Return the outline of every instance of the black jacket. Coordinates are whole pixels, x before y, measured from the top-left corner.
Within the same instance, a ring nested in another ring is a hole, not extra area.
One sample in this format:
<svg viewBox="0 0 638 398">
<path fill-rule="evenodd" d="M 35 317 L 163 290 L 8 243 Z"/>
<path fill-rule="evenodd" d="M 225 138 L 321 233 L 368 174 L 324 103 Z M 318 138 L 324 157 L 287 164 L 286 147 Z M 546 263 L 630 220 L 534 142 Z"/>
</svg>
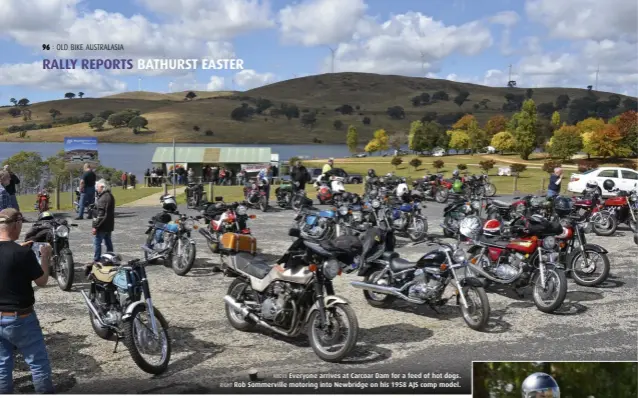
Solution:
<svg viewBox="0 0 638 398">
<path fill-rule="evenodd" d="M 98 197 L 96 207 L 97 214 L 93 222 L 93 227 L 99 232 L 112 232 L 114 229 L 114 215 L 115 201 L 113 196 L 110 191 L 103 191 Z"/>
<path fill-rule="evenodd" d="M 16 185 L 20 183 L 20 179 L 12 172 L 10 172 L 10 178 L 11 176 L 10 184 L 6 186 L 5 187 L 6 191 L 11 195 L 15 195 L 16 193 Z"/>
<path fill-rule="evenodd" d="M 305 183 L 309 181 L 310 180 L 309 175 L 309 174 L 306 168 L 303 165 L 298 167 L 293 167 L 291 174 L 291 179 L 296 182 Z"/>
</svg>

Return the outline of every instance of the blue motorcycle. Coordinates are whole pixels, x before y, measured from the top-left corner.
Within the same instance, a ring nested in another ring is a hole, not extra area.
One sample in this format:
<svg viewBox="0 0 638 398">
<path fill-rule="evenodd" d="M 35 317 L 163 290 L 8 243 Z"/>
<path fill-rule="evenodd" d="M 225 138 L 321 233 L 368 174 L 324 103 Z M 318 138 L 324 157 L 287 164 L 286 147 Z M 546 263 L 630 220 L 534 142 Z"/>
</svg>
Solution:
<svg viewBox="0 0 638 398">
<path fill-rule="evenodd" d="M 420 212 L 425 205 L 417 201 L 414 201 L 397 204 L 387 208 L 384 215 L 387 223 L 395 231 L 407 235 L 413 242 L 422 241 L 427 235 L 428 230 L 427 217 Z"/>
<path fill-rule="evenodd" d="M 320 240 L 329 240 L 337 236 L 338 214 L 336 210 L 331 210 L 311 211 L 303 209 L 298 212 L 293 223 L 293 228 L 300 230 L 301 237 L 305 239 Z"/>
</svg>

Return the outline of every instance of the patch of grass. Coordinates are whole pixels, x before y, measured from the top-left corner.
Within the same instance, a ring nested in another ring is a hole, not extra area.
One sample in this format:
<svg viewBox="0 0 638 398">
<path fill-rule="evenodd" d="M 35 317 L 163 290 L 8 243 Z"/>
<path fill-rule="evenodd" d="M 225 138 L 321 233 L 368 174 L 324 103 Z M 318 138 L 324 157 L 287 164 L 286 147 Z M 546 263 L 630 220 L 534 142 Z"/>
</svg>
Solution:
<svg viewBox="0 0 638 398">
<path fill-rule="evenodd" d="M 114 188 L 112 192 L 117 206 L 121 206 L 153 194 L 160 192 L 163 189 L 152 187 L 154 188 L 137 187 L 139 188 L 126 190 Z M 36 194 L 31 195 L 18 195 L 18 204 L 23 211 L 32 211 L 33 208 L 36 201 Z M 73 209 L 72 200 L 75 200 L 75 194 L 68 192 L 60 192 L 60 210 L 68 210 Z M 55 194 L 52 192 L 50 200 L 50 207 L 55 210 Z"/>
</svg>

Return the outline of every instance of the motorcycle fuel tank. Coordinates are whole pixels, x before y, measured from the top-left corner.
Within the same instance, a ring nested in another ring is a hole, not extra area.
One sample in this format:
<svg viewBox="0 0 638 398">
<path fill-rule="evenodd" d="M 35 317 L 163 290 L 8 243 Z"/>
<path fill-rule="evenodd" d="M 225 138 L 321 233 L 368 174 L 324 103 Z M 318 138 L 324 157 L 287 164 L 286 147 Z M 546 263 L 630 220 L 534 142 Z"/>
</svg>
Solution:
<svg viewBox="0 0 638 398">
<path fill-rule="evenodd" d="M 624 197 L 614 197 L 608 198 L 605 202 L 605 206 L 623 206 L 627 205 L 627 198 L 623 196 Z"/>
<path fill-rule="evenodd" d="M 426 254 L 417 261 L 416 266 L 419 268 L 426 268 L 424 267 L 433 268 L 440 268 L 441 264 L 445 263 L 447 260 L 446 253 L 436 250 L 426 253 Z"/>
<path fill-rule="evenodd" d="M 336 217 L 335 216 L 335 212 L 331 210 L 324 210 L 319 212 L 319 217 L 330 218 Z"/>
<path fill-rule="evenodd" d="M 408 203 L 401 205 L 400 210 L 404 212 L 408 212 L 412 211 L 412 205 Z"/>
<path fill-rule="evenodd" d="M 524 253 L 529 254 L 533 253 L 537 248 L 537 238 L 534 237 L 529 239 L 514 239 L 508 243 L 507 248 L 508 249 Z"/>
</svg>

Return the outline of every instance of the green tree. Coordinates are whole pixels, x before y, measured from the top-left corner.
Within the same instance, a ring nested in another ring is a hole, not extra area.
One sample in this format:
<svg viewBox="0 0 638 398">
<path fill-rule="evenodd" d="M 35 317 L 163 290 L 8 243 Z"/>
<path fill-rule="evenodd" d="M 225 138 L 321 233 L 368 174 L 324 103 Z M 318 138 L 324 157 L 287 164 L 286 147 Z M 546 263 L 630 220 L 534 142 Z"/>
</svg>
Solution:
<svg viewBox="0 0 638 398">
<path fill-rule="evenodd" d="M 95 118 L 89 122 L 89 127 L 97 131 L 101 131 L 102 130 L 104 125 L 106 122 L 103 118 L 99 117 L 97 117 Z"/>
<path fill-rule="evenodd" d="M 515 149 L 515 140 L 513 136 L 510 132 L 506 131 L 502 131 L 494 135 L 491 140 L 490 145 L 498 151 L 502 153 L 512 151 Z"/>
<path fill-rule="evenodd" d="M 15 98 L 11 98 L 10 101 L 14 106 L 17 106 L 17 100 Z"/>
<path fill-rule="evenodd" d="M 129 121 L 128 126 L 128 127 L 132 129 L 134 134 L 138 133 L 140 129 L 147 129 L 148 121 L 148 120 L 143 117 L 139 116 L 136 116 Z"/>
<path fill-rule="evenodd" d="M 85 94 L 86 93 L 80 92 L 78 93 L 78 97 L 83 98 L 83 97 Z"/>
<path fill-rule="evenodd" d="M 356 126 L 350 125 L 348 128 L 346 140 L 349 151 L 353 154 L 357 152 L 358 140 L 358 133 L 355 127 Z"/>
<path fill-rule="evenodd" d="M 554 157 L 564 160 L 568 160 L 583 148 L 583 140 L 579 129 L 575 126 L 568 126 L 566 125 L 556 130 L 548 146 L 549 154 Z"/>
<path fill-rule="evenodd" d="M 76 97 L 75 93 L 69 92 L 68 92 L 63 96 L 68 99 L 72 99 Z"/>
<path fill-rule="evenodd" d="M 527 160 L 536 147 L 537 129 L 537 116 L 535 102 L 531 99 L 524 101 L 521 111 L 515 114 L 511 119 L 509 128 L 516 142 L 515 147 L 516 152 L 520 155 L 523 160 Z"/>
<path fill-rule="evenodd" d="M 3 161 L 3 165 L 10 165 L 13 172 L 20 177 L 21 181 L 20 187 L 38 187 L 43 176 L 43 169 L 44 163 L 41 155 L 37 152 L 21 151 L 13 155 Z"/>
<path fill-rule="evenodd" d="M 496 162 L 493 160 L 484 160 L 480 162 L 479 161 L 479 166 L 487 175 L 491 169 L 494 168 Z"/>
<path fill-rule="evenodd" d="M 468 170 L 466 169 L 468 168 L 466 164 L 461 164 L 463 163 L 459 164 L 458 163 L 457 168 L 460 171 Z"/>
<path fill-rule="evenodd" d="M 335 130 L 341 130 L 343 126 L 343 122 L 340 120 L 337 120 L 333 121 L 333 126 Z"/>
<path fill-rule="evenodd" d="M 559 128 L 561 123 L 560 113 L 558 111 L 554 111 L 551 118 L 551 123 L 554 128 Z"/>
<path fill-rule="evenodd" d="M 65 153 L 63 149 L 54 155 L 47 158 L 44 162 L 45 167 L 47 176 L 46 177 L 49 183 L 50 187 L 55 189 L 59 188 L 61 183 L 69 178 L 69 172 L 67 168 L 67 163 L 65 159 Z"/>
<path fill-rule="evenodd" d="M 525 171 L 527 167 L 526 165 L 517 163 L 514 163 L 510 165 L 510 169 L 514 175 L 519 176 L 520 174 L 521 173 Z"/>
<path fill-rule="evenodd" d="M 464 150 L 469 149 L 470 145 L 470 138 L 467 132 L 463 130 L 451 130 L 447 132 L 450 138 L 449 144 L 449 148 L 457 150 Z"/>
<path fill-rule="evenodd" d="M 410 128 L 408 135 L 408 148 L 413 151 L 422 151 L 425 144 L 425 134 L 424 123 L 418 120 L 411 123 Z"/>
<path fill-rule="evenodd" d="M 468 126 L 467 132 L 469 139 L 469 148 L 472 149 L 472 153 L 473 153 L 487 146 L 489 142 L 488 136 L 486 131 L 480 128 L 477 122 L 473 120 Z"/>
<path fill-rule="evenodd" d="M 49 110 L 49 113 L 54 121 L 56 120 L 56 117 L 62 115 L 60 111 L 52 108 L 52 109 Z"/>
<path fill-rule="evenodd" d="M 399 156 L 394 156 L 391 161 L 391 163 L 394 167 L 395 165 L 395 170 L 400 165 L 403 163 L 403 159 Z"/>
<path fill-rule="evenodd" d="M 439 159 L 432 162 L 433 167 L 437 170 L 437 174 L 439 171 L 439 170 L 443 168 L 445 164 L 444 161 Z"/>
<path fill-rule="evenodd" d="M 416 172 L 421 165 L 422 165 L 422 161 L 417 157 L 416 157 L 412 159 L 411 160 L 409 163 L 410 166 L 414 167 L 414 168 Z"/>
<path fill-rule="evenodd" d="M 191 100 L 197 97 L 197 96 L 193 91 L 189 91 L 185 96 L 184 100 Z"/>
</svg>

